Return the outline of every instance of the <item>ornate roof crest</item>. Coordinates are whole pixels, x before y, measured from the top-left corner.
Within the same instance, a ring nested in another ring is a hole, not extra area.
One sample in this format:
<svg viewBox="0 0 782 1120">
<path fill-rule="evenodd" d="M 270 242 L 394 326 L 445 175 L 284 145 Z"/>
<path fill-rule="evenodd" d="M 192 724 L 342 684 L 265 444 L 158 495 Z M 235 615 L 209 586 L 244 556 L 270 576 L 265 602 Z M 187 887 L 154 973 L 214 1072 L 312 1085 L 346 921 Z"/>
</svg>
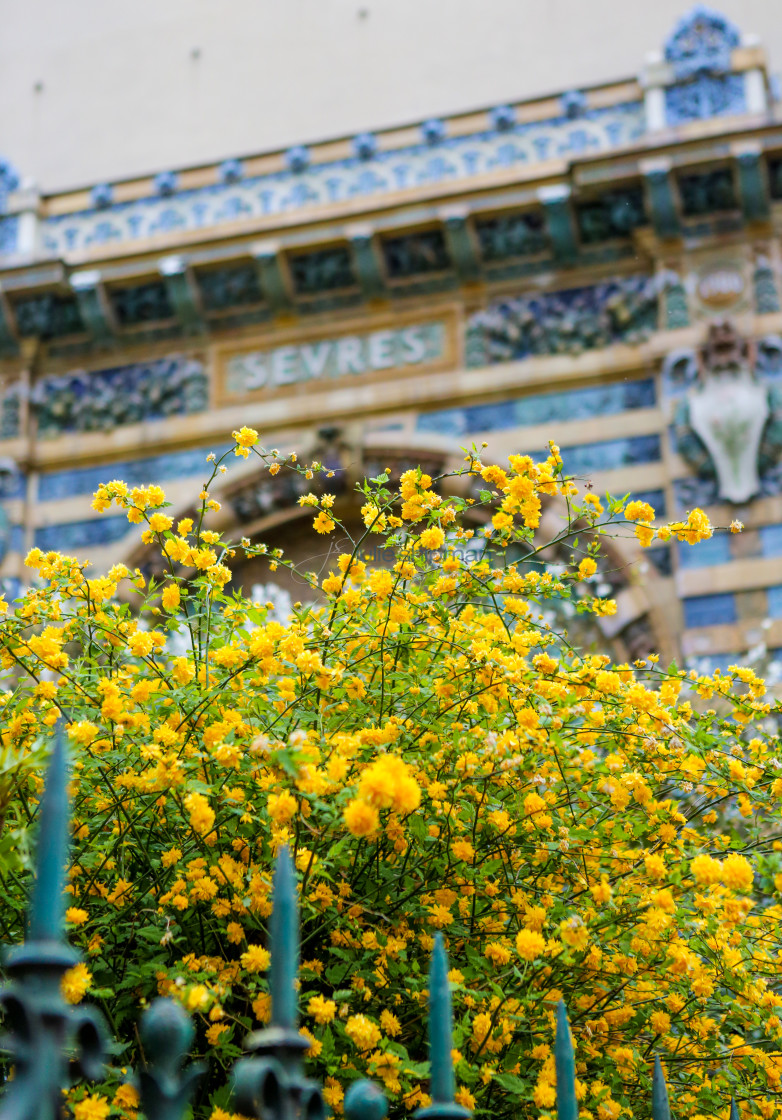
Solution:
<svg viewBox="0 0 782 1120">
<path fill-rule="evenodd" d="M 673 65 L 677 80 L 682 80 L 700 73 L 724 73 L 731 69 L 731 51 L 740 45 L 740 34 L 736 26 L 718 12 L 698 4 L 677 23 L 665 44 L 665 60 Z"/>
</svg>

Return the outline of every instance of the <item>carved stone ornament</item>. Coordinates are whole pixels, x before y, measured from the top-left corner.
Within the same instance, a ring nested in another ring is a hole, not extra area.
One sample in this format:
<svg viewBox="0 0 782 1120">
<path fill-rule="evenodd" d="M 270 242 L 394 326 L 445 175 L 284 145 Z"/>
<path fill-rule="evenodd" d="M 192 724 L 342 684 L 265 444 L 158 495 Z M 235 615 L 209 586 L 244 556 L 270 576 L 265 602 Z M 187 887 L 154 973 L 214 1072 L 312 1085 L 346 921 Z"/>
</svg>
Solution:
<svg viewBox="0 0 782 1120">
<path fill-rule="evenodd" d="M 746 502 L 761 490 L 761 473 L 777 459 L 782 448 L 780 440 L 780 395 L 776 387 L 770 387 L 759 378 L 773 360 L 771 339 L 764 339 L 757 345 L 740 337 L 729 321 L 711 323 L 700 351 L 678 351 L 670 356 L 666 365 L 666 375 L 681 376 L 690 383 L 685 398 L 677 410 L 674 420 L 674 434 L 679 452 L 696 470 L 701 477 L 716 476 L 719 499 L 738 504 Z"/>
</svg>

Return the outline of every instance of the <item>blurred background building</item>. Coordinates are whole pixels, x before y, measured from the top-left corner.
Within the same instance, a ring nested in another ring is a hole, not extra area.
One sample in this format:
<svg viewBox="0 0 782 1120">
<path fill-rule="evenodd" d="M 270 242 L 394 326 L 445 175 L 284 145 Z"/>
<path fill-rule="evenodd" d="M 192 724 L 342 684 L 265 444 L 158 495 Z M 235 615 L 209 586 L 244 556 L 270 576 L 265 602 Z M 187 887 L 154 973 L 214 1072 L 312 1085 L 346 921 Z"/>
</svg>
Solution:
<svg viewBox="0 0 782 1120">
<path fill-rule="evenodd" d="M 487 457 L 502 461 L 512 451 L 543 453 L 549 437 L 561 444 L 566 467 L 602 491 L 645 497 L 667 519 L 704 506 L 718 525 L 741 519 L 745 532 L 637 555 L 631 542 L 616 547 L 600 579 L 613 588 L 620 610 L 602 624 L 621 654 L 635 658 L 655 647 L 695 664 L 727 665 L 748 650 L 759 656 L 782 647 L 782 328 L 779 230 L 782 225 L 782 107 L 772 64 L 782 62 L 782 25 L 770 0 L 683 11 L 679 3 L 480 0 L 250 4 L 182 0 L 125 6 L 35 0 L 6 12 L 0 83 L 0 481 L 2 485 L 2 574 L 10 591 L 27 577 L 22 558 L 32 546 L 90 556 L 95 565 L 151 563 L 126 517 L 91 510 L 92 491 L 107 479 L 163 483 L 177 513 L 187 511 L 205 476 L 207 452 L 224 450 L 236 426 L 257 427 L 265 444 L 338 466 L 344 509 L 352 517 L 350 490 L 364 472 L 421 464 L 433 474 L 461 462 L 463 445 L 487 440 Z M 280 545 L 303 561 L 316 551 L 292 477 L 261 470 L 237 459 L 219 490 L 221 529 Z M 238 577 L 250 586 L 262 573 L 251 566 Z"/>
</svg>

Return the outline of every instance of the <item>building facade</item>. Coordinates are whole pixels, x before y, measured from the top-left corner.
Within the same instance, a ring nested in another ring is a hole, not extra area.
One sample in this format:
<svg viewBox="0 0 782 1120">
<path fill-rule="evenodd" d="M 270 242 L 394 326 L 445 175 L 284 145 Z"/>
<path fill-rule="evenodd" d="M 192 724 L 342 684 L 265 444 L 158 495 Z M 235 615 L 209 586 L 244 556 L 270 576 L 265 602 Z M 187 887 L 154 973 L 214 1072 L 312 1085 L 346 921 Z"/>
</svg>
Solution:
<svg viewBox="0 0 782 1120">
<path fill-rule="evenodd" d="M 501 461 L 512 451 L 542 452 L 550 438 L 561 446 L 566 469 L 604 491 L 645 497 L 667 520 L 701 505 L 718 525 L 741 519 L 744 533 L 719 535 L 695 548 L 669 546 L 638 556 L 630 542 L 618 545 L 609 575 L 620 608 L 605 633 L 629 657 L 655 646 L 693 663 L 729 664 L 742 652 L 782 648 L 782 256 L 782 115 L 763 49 L 721 15 L 699 7 L 684 16 L 637 76 L 579 90 L 255 156 L 42 196 L 9 163 L 0 167 L 0 479 L 3 513 L 1 573 L 11 591 L 28 577 L 22 558 L 32 546 L 88 556 L 99 569 L 116 561 L 144 563 L 135 526 L 90 508 L 93 490 L 107 479 L 163 483 L 176 511 L 187 509 L 206 473 L 206 454 L 226 448 L 232 429 L 249 423 L 268 445 L 339 466 L 345 504 L 355 479 L 378 466 L 446 468 L 461 461 L 465 444 L 487 442 L 486 456 Z M 312 548 L 292 484 L 237 459 L 218 494 L 225 531 L 281 543 L 294 553 Z"/>
</svg>

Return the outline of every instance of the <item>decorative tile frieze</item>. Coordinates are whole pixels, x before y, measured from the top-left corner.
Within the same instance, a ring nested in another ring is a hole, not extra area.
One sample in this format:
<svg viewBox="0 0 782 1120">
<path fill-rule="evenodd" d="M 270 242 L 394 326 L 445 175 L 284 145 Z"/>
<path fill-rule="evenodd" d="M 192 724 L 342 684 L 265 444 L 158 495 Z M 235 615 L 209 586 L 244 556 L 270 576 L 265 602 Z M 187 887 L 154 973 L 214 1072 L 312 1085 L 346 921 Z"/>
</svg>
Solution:
<svg viewBox="0 0 782 1120">
<path fill-rule="evenodd" d="M 476 366 L 524 358 L 533 355 L 575 353 L 620 342 L 641 342 L 657 327 L 658 307 L 657 286 L 651 278 L 640 276 L 620 277 L 594 286 L 494 301 L 485 309 L 474 314 L 468 322 L 466 341 L 467 365 Z"/>
<path fill-rule="evenodd" d="M 207 455 L 213 451 L 218 458 L 231 447 L 223 445 L 208 445 L 200 448 L 131 460 L 113 461 L 94 466 L 44 472 L 40 473 L 38 485 L 38 498 L 40 502 L 58 501 L 62 499 L 84 494 L 91 494 L 103 483 L 113 478 L 121 479 L 132 486 L 190 478 L 207 480 L 211 472 L 211 464 L 207 463 Z"/>
<path fill-rule="evenodd" d="M 121 540 L 135 528 L 128 521 L 126 516 L 111 516 L 93 519 L 55 524 L 36 528 L 34 534 L 34 545 L 44 551 L 56 550 L 67 553 L 84 547 L 108 545 Z"/>
<path fill-rule="evenodd" d="M 44 378 L 36 384 L 32 396 L 40 435 L 49 437 L 71 431 L 108 431 L 120 425 L 203 411 L 208 406 L 208 385 L 202 362 L 175 355 L 160 360 L 92 372 L 77 371 L 61 376 Z"/>
<path fill-rule="evenodd" d="M 416 419 L 415 430 L 459 437 L 466 435 L 610 415 L 641 408 L 654 408 L 656 403 L 655 386 L 652 377 L 585 388 L 569 389 L 559 392 L 532 394 L 498 402 L 479 404 L 420 413 Z"/>
<path fill-rule="evenodd" d="M 94 209 L 48 217 L 42 223 L 43 251 L 59 256 L 146 239 L 166 233 L 195 231 L 238 221 L 343 203 L 407 189 L 457 181 L 505 169 L 527 166 L 559 157 L 609 151 L 631 144 L 645 132 L 643 104 L 632 102 L 604 109 L 588 111 L 578 119 L 560 118 L 442 139 L 433 147 L 425 142 L 402 149 L 375 153 L 369 160 L 357 154 L 345 160 L 308 166 L 188 191 L 179 190 L 172 197 L 150 197 L 127 203 L 116 203 L 103 210 Z M 0 220 L 0 253 L 12 253 L 14 240 L 9 228 L 7 249 L 3 249 L 3 224 Z"/>
</svg>

